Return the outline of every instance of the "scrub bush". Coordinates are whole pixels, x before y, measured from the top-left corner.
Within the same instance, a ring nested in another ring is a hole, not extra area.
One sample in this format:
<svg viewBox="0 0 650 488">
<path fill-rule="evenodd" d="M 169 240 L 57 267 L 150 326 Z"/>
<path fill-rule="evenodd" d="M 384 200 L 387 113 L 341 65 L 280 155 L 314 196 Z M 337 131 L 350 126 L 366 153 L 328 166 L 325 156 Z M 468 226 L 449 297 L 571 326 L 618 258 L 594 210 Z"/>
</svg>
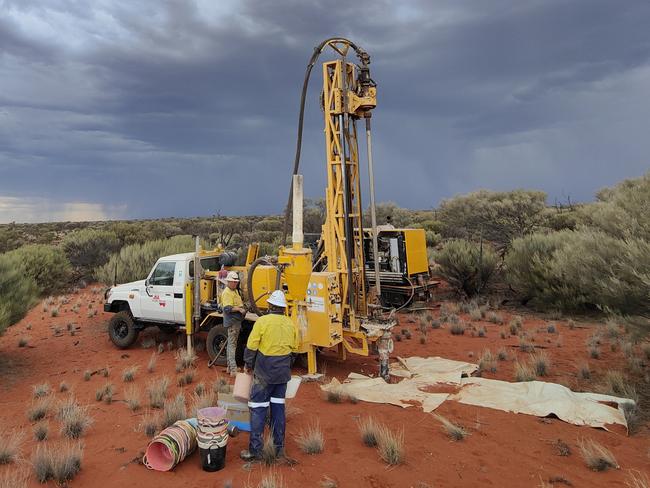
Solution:
<svg viewBox="0 0 650 488">
<path fill-rule="evenodd" d="M 117 266 L 117 283 L 124 283 L 142 279 L 146 277 L 157 260 L 162 256 L 185 252 L 194 251 L 194 244 L 191 236 L 187 235 L 173 237 L 169 239 L 151 241 L 140 244 L 134 244 L 123 247 L 118 253 L 112 255 L 107 263 L 95 269 L 95 276 L 100 282 L 108 284 L 113 282 L 116 264 Z"/>
<path fill-rule="evenodd" d="M 0 336 L 7 327 L 19 321 L 34 304 L 38 295 L 38 288 L 33 279 L 25 275 L 22 271 L 16 256 L 4 254 L 0 256 Z"/>
<path fill-rule="evenodd" d="M 489 244 L 480 244 L 458 239 L 454 239 L 445 243 L 440 251 L 435 254 L 434 258 L 437 264 L 436 270 L 455 290 L 468 296 L 474 296 L 485 290 L 496 271 L 497 267 L 498 256 Z"/>
<path fill-rule="evenodd" d="M 546 209 L 546 193 L 539 191 L 516 190 L 508 192 L 498 192 L 482 190 L 443 201 L 436 215 L 442 225 L 441 234 L 447 238 L 457 238 L 475 240 L 483 239 L 494 243 L 499 251 L 507 249 L 512 240 L 535 231 L 543 222 L 544 213 Z"/>
<path fill-rule="evenodd" d="M 87 228 L 68 233 L 64 238 L 61 245 L 66 255 L 72 266 L 77 267 L 83 276 L 91 276 L 93 269 L 106 263 L 109 259 L 111 255 L 119 250 L 121 246 L 116 234 L 110 231 Z"/>
</svg>

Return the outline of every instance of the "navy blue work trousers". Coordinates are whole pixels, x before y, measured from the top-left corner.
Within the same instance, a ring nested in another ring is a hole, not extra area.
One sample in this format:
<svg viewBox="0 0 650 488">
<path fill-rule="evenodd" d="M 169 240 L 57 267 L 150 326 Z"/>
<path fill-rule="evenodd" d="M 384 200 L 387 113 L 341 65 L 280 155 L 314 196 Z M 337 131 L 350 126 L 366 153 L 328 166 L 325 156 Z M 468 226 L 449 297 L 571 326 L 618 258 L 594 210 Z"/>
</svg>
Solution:
<svg viewBox="0 0 650 488">
<path fill-rule="evenodd" d="M 263 444 L 263 436 L 267 414 L 270 406 L 270 423 L 273 441 L 277 453 L 282 453 L 284 449 L 285 427 L 286 423 L 285 416 L 285 396 L 287 387 L 287 383 L 275 384 L 268 384 L 255 375 L 248 404 L 251 418 L 251 426 L 249 446 L 249 452 L 255 456 L 260 456 Z"/>
</svg>

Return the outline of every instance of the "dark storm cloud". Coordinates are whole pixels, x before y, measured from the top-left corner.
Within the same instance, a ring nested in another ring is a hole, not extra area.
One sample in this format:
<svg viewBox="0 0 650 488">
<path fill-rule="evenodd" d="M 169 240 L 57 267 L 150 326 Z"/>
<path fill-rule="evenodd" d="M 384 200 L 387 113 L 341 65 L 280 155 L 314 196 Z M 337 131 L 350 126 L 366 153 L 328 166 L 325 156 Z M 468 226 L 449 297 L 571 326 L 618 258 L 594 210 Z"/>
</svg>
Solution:
<svg viewBox="0 0 650 488">
<path fill-rule="evenodd" d="M 306 62 L 315 44 L 332 35 L 348 36 L 372 54 L 373 76 L 379 84 L 379 105 L 373 118 L 378 198 L 418 208 L 435 206 L 442 198 L 483 187 L 498 189 L 524 187 L 544 189 L 553 198 L 589 199 L 597 188 L 646 171 L 650 142 L 645 135 L 650 91 L 650 6 L 647 2 L 571 1 L 414 2 L 194 1 L 133 2 L 56 0 L 47 2 L 0 0 L 0 221 L 32 219 L 62 217 L 62 204 L 90 205 L 69 212 L 77 217 L 84 208 L 93 216 L 134 217 L 279 212 L 286 198 L 294 148 L 299 92 Z M 308 102 L 302 167 L 309 197 L 320 197 L 325 182 L 324 147 L 318 97 L 321 73 L 315 68 Z M 34 203 L 26 215 L 25 201 Z"/>
</svg>

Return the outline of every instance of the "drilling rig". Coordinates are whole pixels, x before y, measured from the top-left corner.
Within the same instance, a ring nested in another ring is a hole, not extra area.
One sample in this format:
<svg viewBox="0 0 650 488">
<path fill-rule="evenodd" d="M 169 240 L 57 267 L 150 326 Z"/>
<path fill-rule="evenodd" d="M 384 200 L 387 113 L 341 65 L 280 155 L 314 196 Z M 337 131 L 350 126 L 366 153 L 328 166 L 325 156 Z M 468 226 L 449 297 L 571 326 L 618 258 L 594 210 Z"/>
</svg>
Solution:
<svg viewBox="0 0 650 488">
<path fill-rule="evenodd" d="M 259 246 L 250 245 L 244 266 L 234 266 L 233 255 L 222 249 L 202 250 L 197 243 L 195 252 L 160 258 L 140 288 L 124 285 L 124 293 L 115 288 L 107 292 L 106 311 L 119 312 L 109 326 L 110 337 L 118 347 L 128 347 L 134 340 L 138 330 L 161 320 L 138 316 L 132 303 L 139 289 L 142 300 L 152 300 L 164 309 L 166 304 L 161 297 L 163 292 L 174 300 L 173 309 L 184 311 L 172 320 L 164 320 L 164 327 L 176 326 L 185 330 L 190 348 L 195 333 L 208 332 L 206 346 L 212 362 L 219 360 L 227 340 L 220 303 L 220 278 L 226 270 L 238 272 L 251 309 L 246 316 L 238 348 L 242 350 L 252 323 L 267 310 L 266 298 L 274 290 L 283 289 L 289 305 L 287 312 L 296 326 L 300 342 L 298 353 L 305 356 L 309 375 L 317 372 L 317 351 L 336 347 L 339 359 L 344 360 L 349 353 L 367 356 L 374 350 L 379 355 L 380 375 L 388 378 L 388 356 L 392 349 L 392 328 L 396 323 L 393 310 L 382 305 L 382 287 L 388 288 L 388 296 L 424 297 L 431 287 L 423 229 L 378 228 L 376 221 L 371 136 L 371 114 L 377 103 L 377 87 L 370 74 L 370 56 L 353 42 L 343 38 L 329 38 L 317 46 L 307 66 L 302 92 L 296 150 L 290 195 L 285 215 L 285 237 L 292 212 L 292 243 L 279 248 L 277 256 L 258 256 Z M 325 194 L 326 214 L 319 243 L 314 252 L 304 244 L 303 225 L 303 179 L 299 172 L 305 102 L 311 71 L 321 53 L 329 47 L 339 56 L 322 64 L 323 85 L 321 103 L 324 117 L 327 183 Z M 364 122 L 370 193 L 371 229 L 364 230 L 363 223 L 359 156 L 358 123 Z M 160 278 L 171 285 L 170 290 L 152 289 Z"/>
</svg>

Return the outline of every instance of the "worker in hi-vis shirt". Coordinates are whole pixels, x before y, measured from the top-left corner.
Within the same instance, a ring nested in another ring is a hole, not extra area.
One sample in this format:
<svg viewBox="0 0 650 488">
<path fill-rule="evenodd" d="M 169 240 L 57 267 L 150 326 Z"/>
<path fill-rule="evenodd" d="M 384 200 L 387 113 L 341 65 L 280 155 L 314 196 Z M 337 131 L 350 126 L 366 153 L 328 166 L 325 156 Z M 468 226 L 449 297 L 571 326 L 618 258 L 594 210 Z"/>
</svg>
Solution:
<svg viewBox="0 0 650 488">
<path fill-rule="evenodd" d="M 227 331 L 227 347 L 226 351 L 227 361 L 227 370 L 233 377 L 239 371 L 236 362 L 236 352 L 237 344 L 242 322 L 246 312 L 240 292 L 238 288 L 239 282 L 238 274 L 234 271 L 230 271 L 225 278 L 226 286 L 221 295 L 221 302 L 224 318 L 223 324 Z"/>
<path fill-rule="evenodd" d="M 296 351 L 298 346 L 298 337 L 296 328 L 290 318 L 285 315 L 287 304 L 283 290 L 275 290 L 267 300 L 270 306 L 270 313 L 261 317 L 256 321 L 248 339 L 244 355 L 245 369 L 253 370 L 253 379 L 249 403 L 251 422 L 249 449 L 241 452 L 241 458 L 248 461 L 260 458 L 263 444 L 262 438 L 264 430 L 267 412 L 270 406 L 272 436 L 277 457 L 286 458 L 284 450 L 285 426 L 285 396 L 288 382 L 291 377 L 292 353 Z"/>
</svg>

